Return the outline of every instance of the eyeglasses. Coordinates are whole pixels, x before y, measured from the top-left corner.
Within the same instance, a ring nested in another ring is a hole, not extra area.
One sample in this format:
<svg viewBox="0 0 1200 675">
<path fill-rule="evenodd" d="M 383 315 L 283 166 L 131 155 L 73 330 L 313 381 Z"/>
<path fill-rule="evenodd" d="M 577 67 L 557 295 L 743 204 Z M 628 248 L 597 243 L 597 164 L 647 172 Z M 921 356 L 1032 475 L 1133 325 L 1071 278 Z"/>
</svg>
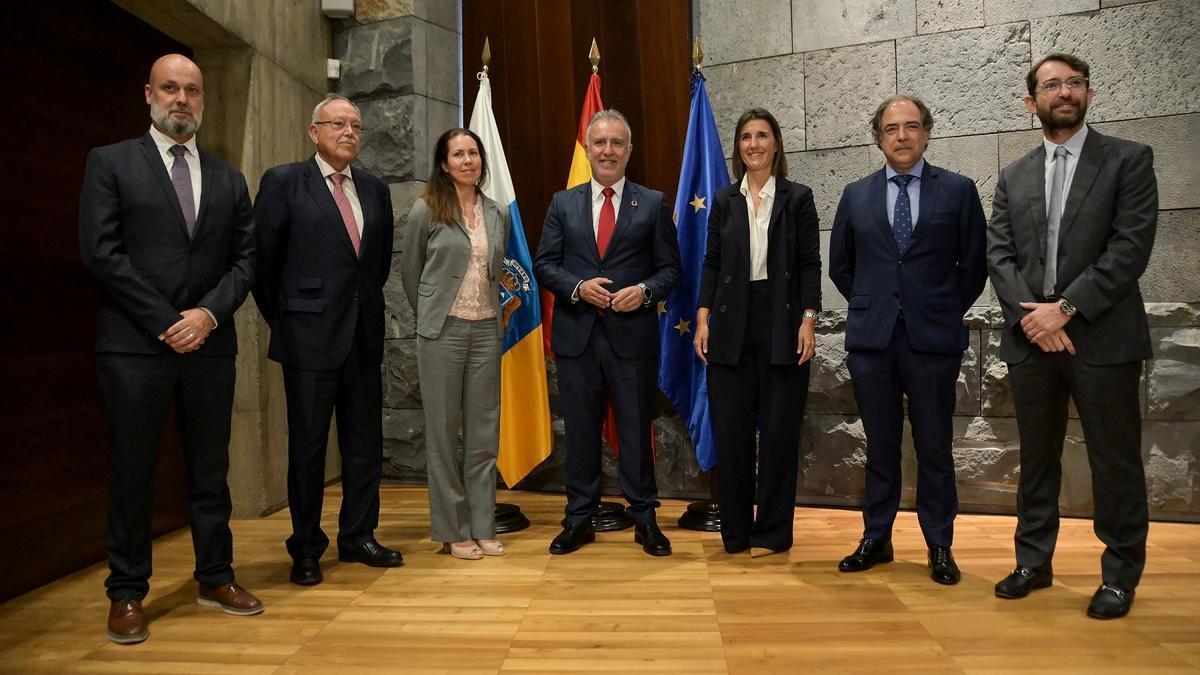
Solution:
<svg viewBox="0 0 1200 675">
<path fill-rule="evenodd" d="M 1064 82 L 1059 80 L 1049 80 L 1038 85 L 1038 91 L 1043 94 L 1049 95 L 1053 95 L 1058 93 L 1064 84 L 1071 93 L 1079 93 L 1086 90 L 1089 82 L 1088 78 L 1076 76 L 1068 79 Z"/>
<path fill-rule="evenodd" d="M 319 125 L 329 125 L 335 132 L 340 133 L 344 131 L 348 126 L 355 134 L 361 135 L 367 131 L 361 124 L 355 123 L 348 123 L 344 120 L 337 120 L 317 121 L 312 124 Z"/>
</svg>

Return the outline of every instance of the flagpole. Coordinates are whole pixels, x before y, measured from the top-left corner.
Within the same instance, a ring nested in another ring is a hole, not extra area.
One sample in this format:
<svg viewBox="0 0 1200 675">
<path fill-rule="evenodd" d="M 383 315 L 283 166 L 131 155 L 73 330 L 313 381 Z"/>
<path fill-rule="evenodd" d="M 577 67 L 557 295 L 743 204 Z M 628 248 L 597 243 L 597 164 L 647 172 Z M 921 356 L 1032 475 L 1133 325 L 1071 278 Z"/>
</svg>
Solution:
<svg viewBox="0 0 1200 675">
<path fill-rule="evenodd" d="M 530 520 L 523 514 L 518 504 L 497 501 L 494 508 L 494 517 L 497 535 L 519 531 L 528 528 L 531 524 Z M 489 40 L 486 36 L 481 57 L 482 66 L 481 71 L 476 77 L 480 80 L 487 79 L 491 54 Z"/>
<path fill-rule="evenodd" d="M 708 532 L 720 532 L 721 524 L 717 485 L 717 475 L 718 467 L 714 466 L 707 472 L 710 483 L 710 501 L 698 501 L 690 503 L 684 513 L 679 518 L 677 522 L 678 526 L 685 529 Z M 695 72 L 702 72 L 703 53 L 700 39 L 696 38 L 694 44 L 693 59 Z"/>
</svg>

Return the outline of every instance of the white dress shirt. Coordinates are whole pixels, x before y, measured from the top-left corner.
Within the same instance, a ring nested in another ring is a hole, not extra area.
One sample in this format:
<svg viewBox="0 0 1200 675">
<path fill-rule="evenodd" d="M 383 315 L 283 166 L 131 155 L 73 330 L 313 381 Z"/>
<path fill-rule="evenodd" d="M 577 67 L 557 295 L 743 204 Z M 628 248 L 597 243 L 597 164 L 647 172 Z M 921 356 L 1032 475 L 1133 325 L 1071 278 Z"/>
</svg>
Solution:
<svg viewBox="0 0 1200 675">
<path fill-rule="evenodd" d="M 150 129 L 150 134 L 164 163 L 168 175 L 170 177 L 175 158 L 170 149 L 176 145 L 183 145 L 186 149 L 183 157 L 189 169 L 193 195 L 194 217 L 198 217 L 201 200 L 202 179 L 200 163 L 195 135 L 182 144 L 176 141 L 162 132 L 152 125 Z"/>
<path fill-rule="evenodd" d="M 592 199 L 592 222 L 594 239 L 598 236 L 598 231 L 600 212 L 604 202 L 603 188 L 606 187 L 598 183 L 594 178 L 590 180 Z M 623 177 L 611 186 L 613 190 L 612 202 L 614 214 L 614 226 L 619 213 L 623 191 L 626 179 Z"/>
<path fill-rule="evenodd" d="M 1073 179 L 1088 131 L 1086 124 L 1061 146 L 1067 151 L 1063 189 L 1063 198 L 1060 207 L 1065 209 L 1066 199 L 1070 192 Z M 1045 197 L 1047 214 L 1049 218 L 1050 198 L 1052 187 L 1054 157 L 1055 149 L 1060 146 L 1043 137 L 1045 152 L 1045 168 L 1044 173 Z M 1061 212 L 1057 215 L 1062 216 Z"/>
<path fill-rule="evenodd" d="M 748 173 L 741 180 L 740 190 L 746 201 L 749 226 L 750 261 L 750 282 L 768 279 L 767 262 L 769 226 L 776 186 L 775 178 L 772 174 L 759 191 L 760 202 L 756 212 L 748 180 Z"/>
<path fill-rule="evenodd" d="M 330 176 L 338 172 L 347 177 L 342 184 L 342 189 L 350 204 L 356 223 L 361 241 L 364 224 L 361 204 L 357 195 L 349 165 L 342 171 L 337 171 L 317 153 L 314 157 L 325 181 L 324 181 L 332 196 L 335 187 Z"/>
</svg>

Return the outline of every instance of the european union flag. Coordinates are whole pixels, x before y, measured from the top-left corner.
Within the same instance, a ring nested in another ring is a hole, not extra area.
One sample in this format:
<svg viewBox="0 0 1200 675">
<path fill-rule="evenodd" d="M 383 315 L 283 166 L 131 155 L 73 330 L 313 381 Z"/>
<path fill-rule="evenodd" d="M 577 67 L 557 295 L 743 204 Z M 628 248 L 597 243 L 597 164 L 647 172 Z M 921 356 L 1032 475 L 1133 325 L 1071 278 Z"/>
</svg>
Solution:
<svg viewBox="0 0 1200 675">
<path fill-rule="evenodd" d="M 705 252 L 709 209 L 713 195 L 730 181 L 703 75 L 697 70 L 692 73 L 689 121 L 674 211 L 683 271 L 683 282 L 659 307 L 661 356 L 659 387 L 673 403 L 678 413 L 686 419 L 701 470 L 708 471 L 716 463 L 716 457 L 709 416 L 705 370 L 705 366 L 695 355 L 693 344 L 695 318 L 701 272 Z"/>
</svg>

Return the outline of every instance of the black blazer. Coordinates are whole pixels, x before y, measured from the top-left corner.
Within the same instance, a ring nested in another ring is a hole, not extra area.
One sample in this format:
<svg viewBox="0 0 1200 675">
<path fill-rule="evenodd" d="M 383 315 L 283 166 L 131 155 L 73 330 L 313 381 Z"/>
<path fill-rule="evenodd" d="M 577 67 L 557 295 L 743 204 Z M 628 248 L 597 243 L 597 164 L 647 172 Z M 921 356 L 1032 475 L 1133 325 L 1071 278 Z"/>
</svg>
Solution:
<svg viewBox="0 0 1200 675">
<path fill-rule="evenodd" d="M 572 302 L 571 295 L 581 281 L 597 277 L 613 279 L 612 290 L 645 283 L 651 293 L 650 303 L 630 312 L 615 312 L 608 308 L 600 313 L 613 349 L 622 357 L 656 357 L 659 352 L 657 306 L 680 282 L 682 275 L 676 230 L 670 215 L 670 207 L 663 194 L 626 180 L 614 232 L 603 260 L 599 256 L 592 224 L 591 182 L 554 194 L 548 210 L 534 265 L 537 280 L 556 297 L 551 332 L 551 348 L 555 353 L 570 357 L 583 353 L 597 315 L 596 307 L 584 301 Z"/>
<path fill-rule="evenodd" d="M 314 158 L 273 168 L 264 173 L 254 207 L 260 265 L 254 295 L 260 310 L 272 329 L 268 357 L 288 367 L 304 370 L 334 370 L 341 367 L 350 351 L 356 330 L 365 330 L 366 358 L 375 365 L 382 361 L 384 331 L 384 306 L 383 287 L 391 268 L 394 222 L 389 189 L 383 181 L 358 168 L 351 168 L 352 179 L 362 208 L 364 225 L 361 240 L 361 256 L 356 255 L 339 211 Z"/>
<path fill-rule="evenodd" d="M 804 308 L 819 309 L 821 297 L 820 280 L 821 269 L 818 219 L 811 188 L 777 176 L 775 195 L 768 230 L 767 264 L 770 314 L 770 362 L 774 365 L 796 364 L 798 331 Z M 749 298 L 750 254 L 749 221 L 746 199 L 738 182 L 719 190 L 713 200 L 709 216 L 706 251 L 702 270 L 698 307 L 710 308 L 708 358 L 711 363 L 734 365 L 738 363 L 746 330 Z"/>
<path fill-rule="evenodd" d="M 1089 127 L 1061 219 L 1057 269 L 1059 294 L 1072 302 L 1079 311 L 1064 327 L 1080 359 L 1095 365 L 1126 363 L 1152 358 L 1150 334 L 1138 280 L 1147 267 L 1156 231 L 1158 203 L 1152 148 L 1143 144 L 1104 135 Z M 1000 171 L 989 230 L 987 257 L 992 282 L 1004 313 L 1006 328 L 1002 333 L 1000 357 L 1008 363 L 1020 363 L 1035 348 L 1026 338 L 1019 322 L 1027 313 L 1018 303 L 1041 300 L 1046 235 L 1045 154 L 1041 142 L 1033 151 Z"/>
<path fill-rule="evenodd" d="M 80 249 L 83 262 L 101 286 L 96 352 L 155 354 L 174 352 L 157 337 L 182 318 L 180 311 L 201 306 L 211 310 L 219 325 L 195 353 L 210 356 L 229 356 L 238 353 L 233 313 L 244 301 L 253 279 L 254 244 L 252 211 L 244 175 L 217 157 L 198 148 L 201 167 L 201 198 L 193 235 L 189 238 L 178 198 L 150 133 L 140 138 L 93 149 L 88 155 L 79 206 Z"/>
<path fill-rule="evenodd" d="M 975 183 L 970 179 L 926 162 L 920 184 L 920 208 L 909 248 L 901 254 L 888 220 L 885 169 L 879 170 L 845 187 L 832 227 L 829 258 L 829 277 L 849 302 L 845 346 L 848 352 L 883 350 L 889 345 L 901 307 L 904 313 L 907 335 L 914 351 L 952 355 L 966 350 L 969 334 L 962 317 L 983 290 L 988 275 L 985 262 L 986 222 Z"/>
</svg>

